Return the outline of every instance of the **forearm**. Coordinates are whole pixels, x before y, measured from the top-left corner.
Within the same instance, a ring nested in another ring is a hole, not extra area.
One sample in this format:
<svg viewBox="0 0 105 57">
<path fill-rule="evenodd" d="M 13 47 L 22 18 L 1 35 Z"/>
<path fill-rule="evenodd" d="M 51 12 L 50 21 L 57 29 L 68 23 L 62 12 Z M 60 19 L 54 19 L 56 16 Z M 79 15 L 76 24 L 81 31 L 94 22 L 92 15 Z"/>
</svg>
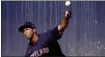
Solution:
<svg viewBox="0 0 105 57">
<path fill-rule="evenodd" d="M 69 20 L 71 16 L 71 12 L 70 11 L 66 11 L 65 14 L 64 18 L 62 19 L 58 27 L 58 31 L 61 32 L 65 30 L 65 27 L 66 29 L 69 23 Z"/>
<path fill-rule="evenodd" d="M 61 22 L 60 24 L 62 28 L 66 28 L 68 26 L 69 22 L 69 17 L 64 17 Z"/>
</svg>

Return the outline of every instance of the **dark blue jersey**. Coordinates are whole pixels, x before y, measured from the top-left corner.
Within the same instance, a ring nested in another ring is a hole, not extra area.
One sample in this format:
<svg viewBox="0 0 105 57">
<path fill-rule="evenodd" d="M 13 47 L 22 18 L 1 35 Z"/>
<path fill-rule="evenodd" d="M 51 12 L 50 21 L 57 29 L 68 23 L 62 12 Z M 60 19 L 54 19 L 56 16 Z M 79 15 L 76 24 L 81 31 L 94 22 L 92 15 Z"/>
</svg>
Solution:
<svg viewBox="0 0 105 57">
<path fill-rule="evenodd" d="M 64 56 L 62 52 L 61 51 L 60 47 L 57 41 L 57 40 L 61 38 L 61 36 L 58 31 L 57 27 L 56 27 L 53 29 L 49 30 L 46 32 L 39 34 L 39 38 L 36 44 L 34 45 L 31 44 L 31 42 L 29 42 L 27 50 L 25 56 L 28 57 L 32 56 L 36 57 L 41 56 Z"/>
</svg>

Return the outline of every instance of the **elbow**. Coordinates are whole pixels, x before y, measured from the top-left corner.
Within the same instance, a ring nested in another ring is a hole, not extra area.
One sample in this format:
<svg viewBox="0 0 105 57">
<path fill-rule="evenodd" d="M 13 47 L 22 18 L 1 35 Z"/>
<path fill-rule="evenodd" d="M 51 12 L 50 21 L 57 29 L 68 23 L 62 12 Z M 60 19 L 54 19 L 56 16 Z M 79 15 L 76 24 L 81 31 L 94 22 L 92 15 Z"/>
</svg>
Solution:
<svg viewBox="0 0 105 57">
<path fill-rule="evenodd" d="M 58 26 L 58 30 L 61 31 L 68 27 L 68 24 L 63 24 Z"/>
<path fill-rule="evenodd" d="M 63 23 L 62 28 L 64 28 L 64 29 L 68 27 L 68 23 L 64 24 Z"/>
</svg>

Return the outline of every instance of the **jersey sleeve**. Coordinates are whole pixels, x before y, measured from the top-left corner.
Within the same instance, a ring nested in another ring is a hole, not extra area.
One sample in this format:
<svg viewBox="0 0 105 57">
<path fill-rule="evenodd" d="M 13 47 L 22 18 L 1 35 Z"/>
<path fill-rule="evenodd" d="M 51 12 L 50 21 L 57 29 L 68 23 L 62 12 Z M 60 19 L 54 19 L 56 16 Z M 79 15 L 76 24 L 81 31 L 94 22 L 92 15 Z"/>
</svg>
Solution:
<svg viewBox="0 0 105 57">
<path fill-rule="evenodd" d="M 62 34 L 61 35 L 58 31 L 58 26 L 54 28 L 47 31 L 48 41 L 52 41 L 57 40 L 61 38 Z"/>
</svg>

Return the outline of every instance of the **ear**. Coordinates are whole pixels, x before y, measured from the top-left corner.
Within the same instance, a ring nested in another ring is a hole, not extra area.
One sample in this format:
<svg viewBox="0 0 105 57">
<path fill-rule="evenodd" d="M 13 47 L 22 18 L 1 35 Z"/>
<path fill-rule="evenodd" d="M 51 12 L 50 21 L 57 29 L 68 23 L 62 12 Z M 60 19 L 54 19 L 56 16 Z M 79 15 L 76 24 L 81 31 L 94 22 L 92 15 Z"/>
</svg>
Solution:
<svg viewBox="0 0 105 57">
<path fill-rule="evenodd" d="M 36 29 L 34 27 L 33 32 L 36 32 Z"/>
</svg>

